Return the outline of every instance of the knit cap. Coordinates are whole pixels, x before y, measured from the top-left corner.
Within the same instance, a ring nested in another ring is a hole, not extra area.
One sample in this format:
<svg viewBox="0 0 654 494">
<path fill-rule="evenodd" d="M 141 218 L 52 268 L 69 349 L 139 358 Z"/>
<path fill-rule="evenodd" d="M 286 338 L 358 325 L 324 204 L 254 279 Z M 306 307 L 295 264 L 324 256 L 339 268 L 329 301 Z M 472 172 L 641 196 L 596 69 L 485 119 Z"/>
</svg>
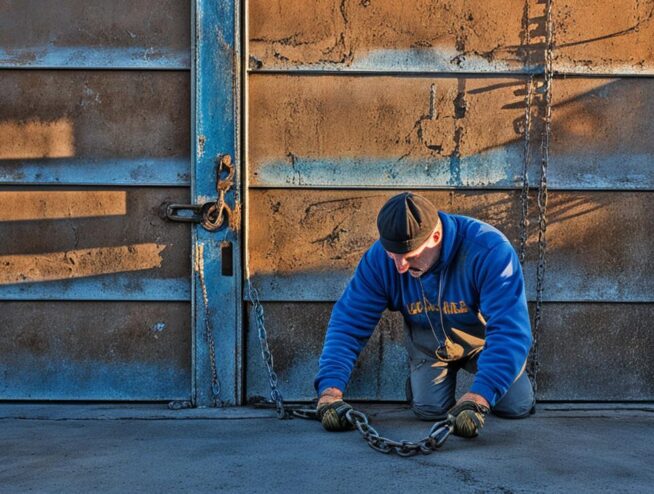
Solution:
<svg viewBox="0 0 654 494">
<path fill-rule="evenodd" d="M 381 243 L 384 249 L 392 253 L 403 254 L 410 252 L 421 246 L 430 236 L 436 227 L 439 220 L 437 209 L 427 198 L 411 192 L 404 192 L 389 199 L 380 210 L 377 219 L 377 225 Z"/>
</svg>

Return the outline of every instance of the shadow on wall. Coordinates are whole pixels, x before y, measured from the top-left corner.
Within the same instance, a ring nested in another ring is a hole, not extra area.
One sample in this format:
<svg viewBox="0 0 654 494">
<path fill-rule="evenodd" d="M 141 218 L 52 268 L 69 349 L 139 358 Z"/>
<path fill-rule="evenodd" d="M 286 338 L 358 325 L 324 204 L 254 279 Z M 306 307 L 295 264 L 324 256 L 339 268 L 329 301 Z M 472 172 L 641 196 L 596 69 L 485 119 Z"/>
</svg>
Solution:
<svg viewBox="0 0 654 494">
<path fill-rule="evenodd" d="M 157 216 L 157 205 L 172 198 L 183 201 L 185 191 L 160 188 L 137 191 L 89 189 L 81 190 L 77 187 L 69 187 L 64 190 L 57 190 L 52 187 L 14 187 L 0 188 L 0 236 L 4 239 L 0 246 L 0 285 L 61 280 L 137 271 L 157 272 L 157 276 L 186 278 L 190 270 L 189 262 L 188 227 L 171 227 Z M 163 250 L 176 246 L 165 255 Z"/>
</svg>

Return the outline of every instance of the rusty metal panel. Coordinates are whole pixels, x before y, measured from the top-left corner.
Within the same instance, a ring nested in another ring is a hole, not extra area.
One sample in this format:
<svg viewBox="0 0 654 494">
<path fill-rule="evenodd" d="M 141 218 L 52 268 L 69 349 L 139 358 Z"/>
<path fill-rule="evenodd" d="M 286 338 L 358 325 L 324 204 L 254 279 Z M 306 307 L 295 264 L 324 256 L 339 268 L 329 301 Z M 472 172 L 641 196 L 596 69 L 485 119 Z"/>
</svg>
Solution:
<svg viewBox="0 0 654 494">
<path fill-rule="evenodd" d="M 575 78 L 554 81 L 553 90 L 553 120 L 551 150 L 551 168 L 554 187 L 617 189 L 654 189 L 654 144 L 648 136 L 654 135 L 654 123 L 650 117 L 654 110 L 654 79 L 588 79 Z"/>
<path fill-rule="evenodd" d="M 362 254 L 377 238 L 375 214 L 394 191 L 346 191 L 292 190 L 252 190 L 249 217 L 258 227 L 251 230 L 249 259 L 251 270 L 266 300 L 334 301 L 338 298 Z M 649 233 L 654 227 L 654 218 L 651 213 L 652 192 L 552 192 L 550 196 L 548 219 L 548 262 L 544 297 L 550 301 L 653 301 L 654 287 L 654 262 L 648 253 L 654 250 L 653 238 Z M 425 195 L 444 211 L 476 217 L 497 226 L 517 246 L 520 200 L 517 192 L 467 191 L 425 191 Z M 525 272 L 528 298 L 534 298 L 537 230 L 533 196 L 530 216 L 531 224 Z"/>
<path fill-rule="evenodd" d="M 525 72 L 542 70 L 544 43 L 545 3 L 534 0 L 494 0 L 483 2 L 459 2 L 451 0 L 414 0 L 402 2 L 402 7 L 391 0 L 360 1 L 356 0 L 320 0 L 309 9 L 299 0 L 249 0 L 249 70 L 302 70 L 450 72 Z M 637 0 L 614 0 L 602 2 L 567 1 L 554 2 L 553 11 L 554 36 L 554 69 L 561 72 L 612 74 L 654 74 L 654 3 Z"/>
<path fill-rule="evenodd" d="M 306 76 L 256 74 L 249 77 L 248 161 L 250 185 L 254 187 L 407 188 L 514 188 L 520 186 L 524 155 L 523 123 L 526 82 L 524 78 L 490 78 Z M 648 115 L 654 110 L 649 94 L 654 92 L 654 80 L 574 79 L 554 81 L 553 131 L 549 184 L 552 189 L 654 189 L 654 168 L 650 165 L 654 152 L 651 141 L 642 137 L 654 131 Z M 540 141 L 540 127 L 534 124 L 531 135 L 531 180 L 538 176 Z M 541 109 L 535 103 L 532 110 L 535 119 Z"/>
<path fill-rule="evenodd" d="M 534 25 L 527 26 L 527 18 L 535 18 L 543 13 L 543 7 L 534 1 L 514 0 L 491 0 L 484 2 L 462 2 L 451 0 L 415 0 L 402 2 L 401 8 L 394 0 L 353 1 L 318 0 L 308 9 L 305 2 L 294 0 L 251 0 L 247 2 L 249 36 L 250 70 L 289 69 L 419 71 L 515 71 L 524 70 L 526 56 L 525 41 L 528 29 L 533 31 Z"/>
<path fill-rule="evenodd" d="M 654 258 L 651 254 L 654 250 L 652 203 L 654 196 L 652 192 L 561 192 L 550 194 L 548 210 L 547 252 L 546 299 L 556 301 L 654 302 Z M 535 279 L 535 266 L 533 261 L 527 270 L 528 279 Z M 535 244 L 536 226 L 533 221 L 532 240 Z M 534 252 L 531 259 L 537 259 Z"/>
<path fill-rule="evenodd" d="M 76 400 L 153 400 L 190 399 L 191 355 L 190 305 L 186 303 L 152 303 L 60 302 L 0 302 L 0 312 L 3 316 L 0 339 L 0 399 Z"/>
<path fill-rule="evenodd" d="M 250 222 L 256 222 L 257 228 L 251 228 L 249 243 L 250 269 L 257 284 L 266 300 L 300 300 L 333 301 L 337 299 L 365 250 L 377 239 L 376 216 L 383 203 L 395 193 L 389 191 L 258 190 L 250 192 Z M 493 223 L 515 241 L 518 237 L 519 206 L 517 194 L 504 192 L 426 191 L 425 195 L 438 207 L 446 211 L 478 217 Z"/>
<path fill-rule="evenodd" d="M 654 304 L 546 304 L 544 308 L 544 318 L 539 347 L 540 370 L 538 374 L 539 390 L 539 399 L 546 400 L 633 401 L 650 401 L 654 399 L 654 362 L 650 352 L 654 345 L 654 334 L 650 324 L 654 316 Z"/>
<path fill-rule="evenodd" d="M 257 74 L 249 79 L 249 114 L 248 157 L 251 187 L 303 186 L 354 187 L 516 187 L 522 169 L 523 157 L 523 142 L 521 126 L 524 116 L 525 78 L 477 78 L 371 77 L 331 76 L 311 77 Z"/>
<path fill-rule="evenodd" d="M 544 316 L 539 345 L 540 369 L 538 375 L 539 400 L 581 400 L 644 401 L 654 399 L 654 364 L 648 351 L 654 344 L 653 334 L 646 323 L 654 316 L 652 304 L 593 304 L 546 303 L 544 307 Z M 264 303 L 271 350 L 275 358 L 274 363 L 285 400 L 310 400 L 314 398 L 313 379 L 318 369 L 318 361 L 333 304 L 325 303 Z M 401 314 L 386 312 L 359 359 L 346 392 L 348 399 L 405 400 L 405 381 L 409 374 Z M 267 374 L 263 364 L 253 316 L 250 311 L 248 342 L 247 398 L 252 399 L 269 394 Z M 457 395 L 466 392 L 473 377 L 464 371 L 457 375 Z"/>
<path fill-rule="evenodd" d="M 318 369 L 318 361 L 322 348 L 323 340 L 333 303 L 265 303 L 264 307 L 270 347 L 274 357 L 274 366 L 279 378 L 280 388 L 286 400 L 309 400 L 314 398 L 313 379 Z M 404 400 L 405 386 L 408 370 L 401 316 L 397 313 L 387 312 L 369 341 L 354 370 L 347 394 L 350 399 Z M 266 370 L 261 357 L 261 352 L 251 307 L 247 338 L 247 359 L 246 394 L 248 399 L 259 397 L 268 398 L 270 393 Z"/>
<path fill-rule="evenodd" d="M 190 139 L 189 76 L 183 72 L 71 71 L 10 71 L 4 71 L 0 83 L 0 180 L 6 183 L 28 183 L 151 184 L 188 185 L 190 173 Z"/>
<path fill-rule="evenodd" d="M 190 9 L 191 3 L 179 0 L 116 0 L 109 2 L 102 0 L 3 0 L 0 4 L 0 67 L 93 68 L 190 69 Z"/>
<path fill-rule="evenodd" d="M 3 267 L 0 277 L 0 299 L 113 299 L 190 300 L 190 255 L 189 248 L 190 226 L 165 222 L 158 215 L 161 202 L 188 202 L 189 190 L 181 188 L 141 188 L 17 187 L 0 187 L 0 263 Z"/>
<path fill-rule="evenodd" d="M 555 37 L 554 64 L 556 70 L 569 72 L 588 73 L 654 74 L 654 2 L 637 0 L 613 0 L 598 2 L 587 2 L 576 0 L 564 0 L 554 2 L 553 17 Z"/>
</svg>

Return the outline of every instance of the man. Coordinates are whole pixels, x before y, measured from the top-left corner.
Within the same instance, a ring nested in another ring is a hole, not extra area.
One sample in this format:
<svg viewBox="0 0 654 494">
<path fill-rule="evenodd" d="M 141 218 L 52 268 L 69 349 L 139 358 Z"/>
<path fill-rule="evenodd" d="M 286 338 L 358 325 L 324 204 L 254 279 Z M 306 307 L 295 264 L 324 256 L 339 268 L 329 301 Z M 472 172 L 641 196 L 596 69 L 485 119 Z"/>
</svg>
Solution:
<svg viewBox="0 0 654 494">
<path fill-rule="evenodd" d="M 434 421 L 450 416 L 455 423 L 455 434 L 466 437 L 475 437 L 483 425 L 485 416 L 490 410 L 500 417 L 523 418 L 534 411 L 534 392 L 525 371 L 526 360 L 532 340 L 522 272 L 515 250 L 503 234 L 489 225 L 471 218 L 439 212 L 431 202 L 416 193 L 402 193 L 389 199 L 378 214 L 377 225 L 380 237 L 363 256 L 352 279 L 333 310 L 326 334 L 319 370 L 314 383 L 319 396 L 318 413 L 326 430 L 343 430 L 350 427 L 344 415 L 351 407 L 343 401 L 343 394 L 355 362 L 385 309 L 400 311 L 404 316 L 410 372 L 407 394 L 414 412 L 420 419 Z M 475 374 L 472 387 L 455 403 L 456 372 L 462 368 Z"/>
</svg>

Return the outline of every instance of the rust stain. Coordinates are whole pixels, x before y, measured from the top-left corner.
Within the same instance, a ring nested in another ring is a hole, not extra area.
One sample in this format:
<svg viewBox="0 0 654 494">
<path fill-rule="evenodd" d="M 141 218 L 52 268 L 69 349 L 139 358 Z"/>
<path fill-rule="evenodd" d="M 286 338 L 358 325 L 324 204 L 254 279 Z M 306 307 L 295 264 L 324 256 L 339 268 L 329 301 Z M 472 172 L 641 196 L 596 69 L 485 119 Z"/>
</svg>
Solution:
<svg viewBox="0 0 654 494">
<path fill-rule="evenodd" d="M 79 191 L 62 191 L 40 190 L 38 191 L 0 191 L 0 221 L 17 221 L 112 216 L 127 215 L 127 193 L 123 191 L 99 191 L 95 190 Z"/>
<path fill-rule="evenodd" d="M 376 216 L 379 209 L 394 192 L 342 191 L 323 191 L 253 190 L 250 194 L 250 247 L 249 251 L 251 272 L 255 274 L 276 274 L 284 276 L 299 272 L 329 273 L 352 270 L 365 250 L 377 239 Z M 517 225 L 519 219 L 517 194 L 502 192 L 465 192 L 425 191 L 424 195 L 445 211 L 479 217 L 495 225 L 515 240 L 518 234 Z"/>
<path fill-rule="evenodd" d="M 557 4 L 553 11 L 553 20 L 555 27 L 555 67 L 565 70 L 577 70 L 580 66 L 591 72 L 609 72 L 613 69 L 617 71 L 636 72 L 654 68 L 654 0 L 631 0 L 616 2 L 583 2 L 567 0 Z"/>
<path fill-rule="evenodd" d="M 391 63 L 401 64 L 409 52 L 419 58 L 431 52 L 436 53 L 450 66 L 461 66 L 466 63 L 493 63 L 519 70 L 525 63 L 540 64 L 543 56 L 544 4 L 536 0 L 493 0 L 477 2 L 414 0 L 402 3 L 402 9 L 392 0 L 316 0 L 308 11 L 300 0 L 249 0 L 248 7 L 250 65 L 252 69 L 323 65 L 346 68 L 382 52 Z M 576 0 L 565 0 L 554 3 L 553 20 L 555 31 L 555 68 L 559 70 L 620 71 L 636 72 L 654 69 L 654 2 L 650 0 L 628 0 L 620 2 L 580 2 Z"/>
<path fill-rule="evenodd" d="M 257 167 L 269 161 L 288 162 L 292 167 L 297 156 L 307 159 L 328 157 L 377 158 L 394 158 L 399 161 L 409 157 L 420 160 L 452 155 L 469 156 L 522 139 L 521 133 L 514 123 L 524 121 L 524 96 L 520 94 L 526 84 L 523 78 L 502 78 L 490 80 L 482 78 L 430 78 L 381 76 L 373 78 L 325 75 L 319 78 L 258 74 L 250 79 L 249 131 L 248 142 L 250 173 L 258 173 Z"/>
<path fill-rule="evenodd" d="M 160 268 L 162 263 L 161 253 L 167 245 L 148 243 L 122 246 L 72 250 L 61 252 L 40 254 L 10 255 L 0 256 L 0 284 L 47 281 L 86 277 L 115 273 L 137 271 Z"/>
<path fill-rule="evenodd" d="M 56 158 L 71 157 L 75 155 L 75 139 L 73 123 L 69 118 L 64 117 L 51 121 L 45 121 L 37 119 L 26 121 L 0 121 L 0 159 Z"/>
<path fill-rule="evenodd" d="M 521 39 L 524 0 L 491 0 L 470 5 L 453 0 L 438 1 L 418 0 L 403 3 L 402 8 L 393 0 L 358 1 L 346 0 L 319 0 L 312 3 L 312 9 L 306 9 L 303 2 L 296 0 L 249 0 L 248 5 L 251 61 L 260 67 L 285 67 L 297 65 L 326 64 L 348 66 L 376 51 L 409 49 L 425 51 L 435 47 L 449 53 L 455 64 L 465 57 L 505 61 L 517 63 L 522 61 Z"/>
</svg>

